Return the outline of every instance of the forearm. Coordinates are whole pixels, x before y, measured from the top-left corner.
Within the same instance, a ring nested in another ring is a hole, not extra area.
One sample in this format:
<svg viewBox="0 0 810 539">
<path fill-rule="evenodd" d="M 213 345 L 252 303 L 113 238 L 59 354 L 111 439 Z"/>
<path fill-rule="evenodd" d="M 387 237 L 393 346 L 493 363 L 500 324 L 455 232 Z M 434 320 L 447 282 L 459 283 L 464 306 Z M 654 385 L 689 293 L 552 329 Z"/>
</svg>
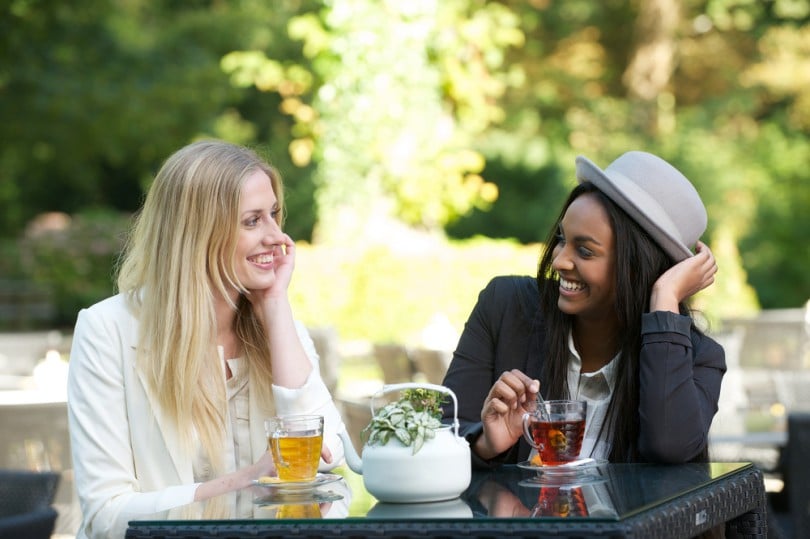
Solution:
<svg viewBox="0 0 810 539">
<path fill-rule="evenodd" d="M 258 478 L 260 474 L 256 466 L 249 466 L 245 468 L 199 484 L 195 490 L 194 501 L 202 501 L 247 487 L 251 485 L 253 480 Z"/>
<path fill-rule="evenodd" d="M 266 300 L 263 305 L 263 317 L 270 348 L 272 369 L 275 384 L 283 387 L 296 388 L 303 386 L 310 374 L 313 367 L 300 341 L 288 297 L 285 295 Z"/>
</svg>

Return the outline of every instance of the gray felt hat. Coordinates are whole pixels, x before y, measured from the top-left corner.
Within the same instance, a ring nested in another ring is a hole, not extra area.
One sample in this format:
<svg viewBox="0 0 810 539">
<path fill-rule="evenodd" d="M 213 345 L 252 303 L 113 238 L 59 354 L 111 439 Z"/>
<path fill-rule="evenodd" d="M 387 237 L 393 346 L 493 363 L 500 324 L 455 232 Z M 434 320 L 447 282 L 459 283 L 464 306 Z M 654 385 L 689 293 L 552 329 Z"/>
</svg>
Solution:
<svg viewBox="0 0 810 539">
<path fill-rule="evenodd" d="M 583 156 L 576 157 L 576 175 L 579 182 L 590 181 L 628 214 L 677 262 L 692 256 L 692 249 L 705 230 L 707 223 L 707 213 L 696 189 L 682 173 L 661 158 L 646 152 L 630 151 L 620 156 L 603 170 Z"/>
</svg>

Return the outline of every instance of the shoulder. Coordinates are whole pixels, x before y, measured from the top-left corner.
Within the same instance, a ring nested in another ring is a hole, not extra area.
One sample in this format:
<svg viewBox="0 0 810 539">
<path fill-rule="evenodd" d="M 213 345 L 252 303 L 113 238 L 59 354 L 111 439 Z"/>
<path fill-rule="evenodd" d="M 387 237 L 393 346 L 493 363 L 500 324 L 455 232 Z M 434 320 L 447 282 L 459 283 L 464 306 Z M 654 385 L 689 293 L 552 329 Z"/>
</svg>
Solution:
<svg viewBox="0 0 810 539">
<path fill-rule="evenodd" d="M 82 310 L 82 311 L 102 316 L 114 316 L 126 314 L 130 312 L 126 296 L 121 293 L 117 294 L 102 300 Z"/>
<path fill-rule="evenodd" d="M 132 317 L 132 313 L 125 295 L 120 293 L 102 300 L 88 307 L 81 309 L 78 314 L 79 320 L 86 319 L 97 319 L 114 320 L 121 318 Z"/>
<path fill-rule="evenodd" d="M 74 333 L 82 335 L 86 332 L 112 334 L 110 333 L 129 334 L 137 329 L 137 321 L 124 294 L 117 294 L 81 310 L 78 315 Z"/>
<path fill-rule="evenodd" d="M 530 276 L 506 275 L 493 277 L 486 286 L 485 291 L 492 295 L 507 297 L 517 300 L 521 299 L 525 296 L 537 296 L 538 290 L 536 279 Z"/>
<path fill-rule="evenodd" d="M 533 317 L 539 304 L 539 295 L 537 282 L 535 278 L 530 276 L 505 275 L 492 278 L 481 294 L 481 300 L 495 303 L 502 308 L 517 307 L 523 312 Z"/>
<path fill-rule="evenodd" d="M 133 359 L 137 344 L 138 324 L 128 307 L 125 296 L 117 295 L 101 301 L 80 311 L 74 329 L 71 347 L 69 372 L 72 380 L 82 380 L 84 384 L 94 379 L 100 384 L 119 383 L 130 371 L 122 367 Z"/>
</svg>

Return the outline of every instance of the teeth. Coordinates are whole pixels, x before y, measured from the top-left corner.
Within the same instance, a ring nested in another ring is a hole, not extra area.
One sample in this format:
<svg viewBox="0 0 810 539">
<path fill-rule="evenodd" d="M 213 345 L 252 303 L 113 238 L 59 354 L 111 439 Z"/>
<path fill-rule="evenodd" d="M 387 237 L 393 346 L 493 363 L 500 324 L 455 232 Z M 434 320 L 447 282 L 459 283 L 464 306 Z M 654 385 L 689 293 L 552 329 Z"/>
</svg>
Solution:
<svg viewBox="0 0 810 539">
<path fill-rule="evenodd" d="M 560 286 L 566 290 L 571 291 L 576 291 L 584 289 L 584 284 L 580 283 L 569 281 L 561 277 L 559 278 Z"/>
<path fill-rule="evenodd" d="M 258 255 L 254 257 L 251 258 L 252 261 L 259 264 L 269 264 L 273 262 L 273 255 L 263 254 L 265 255 Z"/>
</svg>

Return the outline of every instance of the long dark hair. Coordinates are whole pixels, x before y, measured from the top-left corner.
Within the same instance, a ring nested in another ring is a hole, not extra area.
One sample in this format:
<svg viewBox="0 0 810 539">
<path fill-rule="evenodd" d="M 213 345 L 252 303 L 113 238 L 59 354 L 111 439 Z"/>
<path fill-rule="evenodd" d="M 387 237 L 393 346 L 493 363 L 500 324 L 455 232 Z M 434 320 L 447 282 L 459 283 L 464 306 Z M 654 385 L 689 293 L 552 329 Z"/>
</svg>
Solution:
<svg viewBox="0 0 810 539">
<path fill-rule="evenodd" d="M 603 426 L 612 436 L 609 458 L 611 462 L 638 461 L 639 412 L 639 355 L 641 344 L 641 315 L 648 311 L 652 287 L 660 275 L 673 265 L 673 261 L 635 221 L 590 182 L 584 182 L 573 189 L 563 207 L 557 221 L 546 239 L 546 246 L 539 264 L 537 277 L 540 296 L 540 314 L 547 325 L 542 350 L 544 357 L 541 381 L 548 398 L 570 398 L 567 380 L 568 360 L 568 336 L 572 327 L 573 317 L 558 309 L 559 278 L 552 268 L 553 252 L 559 241 L 557 228 L 569 206 L 577 198 L 585 194 L 593 194 L 607 213 L 614 237 L 616 269 L 615 274 L 616 303 L 615 308 L 619 323 L 618 341 L 621 349 L 616 368 L 616 382 Z M 682 303 L 678 306 L 681 314 L 690 314 L 687 306 Z"/>
</svg>

